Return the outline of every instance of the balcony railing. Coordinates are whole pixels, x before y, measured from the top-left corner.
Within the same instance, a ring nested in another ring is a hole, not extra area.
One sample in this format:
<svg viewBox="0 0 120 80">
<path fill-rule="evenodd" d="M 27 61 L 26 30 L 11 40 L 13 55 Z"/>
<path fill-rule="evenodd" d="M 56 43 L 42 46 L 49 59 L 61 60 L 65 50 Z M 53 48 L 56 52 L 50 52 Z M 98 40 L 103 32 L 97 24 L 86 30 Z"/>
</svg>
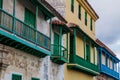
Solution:
<svg viewBox="0 0 120 80">
<path fill-rule="evenodd" d="M 101 72 L 110 76 L 114 78 L 119 79 L 119 73 L 118 73 L 115 71 L 102 64 L 101 67 Z"/>
<path fill-rule="evenodd" d="M 53 62 L 55 61 L 57 63 L 62 64 L 68 62 L 68 50 L 64 47 L 60 45 L 56 45 L 52 44 L 51 47 L 52 45 L 51 49 L 52 47 L 52 54 L 51 58 Z"/>
<path fill-rule="evenodd" d="M 70 55 L 70 63 L 72 63 L 72 64 L 77 64 L 78 66 L 77 67 L 78 69 L 80 69 L 80 70 L 82 69 L 83 70 L 87 71 L 88 72 L 95 74 L 95 75 L 98 74 L 99 71 L 98 66 L 94 64 L 91 63 L 82 58 L 77 55 L 72 55 L 72 54 Z M 74 67 L 74 66 L 73 66 Z M 76 66 L 75 67 L 76 67 Z"/>
<path fill-rule="evenodd" d="M 5 11 L 1 9 L 0 10 L 0 28 L 6 31 L 6 35 L 8 33 L 9 34 L 13 34 L 19 37 L 19 38 L 23 38 L 22 39 L 27 41 L 33 44 L 48 50 L 50 50 L 51 43 L 50 38 L 40 32 L 28 25 L 24 22 L 16 18 L 10 14 Z"/>
</svg>

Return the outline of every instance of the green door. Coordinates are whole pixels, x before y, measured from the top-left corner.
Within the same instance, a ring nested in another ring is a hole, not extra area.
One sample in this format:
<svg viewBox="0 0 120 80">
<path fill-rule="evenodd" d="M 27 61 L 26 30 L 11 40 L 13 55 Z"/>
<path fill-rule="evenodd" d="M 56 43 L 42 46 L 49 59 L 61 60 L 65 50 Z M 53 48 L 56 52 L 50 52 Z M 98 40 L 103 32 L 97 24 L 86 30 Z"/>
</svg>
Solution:
<svg viewBox="0 0 120 80">
<path fill-rule="evenodd" d="M 90 47 L 87 43 L 86 45 L 86 60 L 89 61 L 90 61 Z"/>
<path fill-rule="evenodd" d="M 58 55 L 59 53 L 59 47 L 60 49 L 59 42 L 59 35 L 55 33 L 54 34 L 54 55 Z"/>
<path fill-rule="evenodd" d="M 12 80 L 22 80 L 22 76 L 20 75 L 12 74 Z"/>
<path fill-rule="evenodd" d="M 24 26 L 23 29 L 23 33 L 25 37 L 33 41 L 35 41 L 36 35 L 35 27 L 36 29 L 35 24 L 35 19 L 36 21 L 35 16 L 30 10 L 29 10 L 25 8 L 25 17 L 24 22 L 28 25 L 30 26 Z M 31 28 L 30 29 L 30 27 L 31 27 Z"/>
<path fill-rule="evenodd" d="M 33 80 L 39 80 L 41 79 L 35 78 L 30 79 Z"/>
</svg>

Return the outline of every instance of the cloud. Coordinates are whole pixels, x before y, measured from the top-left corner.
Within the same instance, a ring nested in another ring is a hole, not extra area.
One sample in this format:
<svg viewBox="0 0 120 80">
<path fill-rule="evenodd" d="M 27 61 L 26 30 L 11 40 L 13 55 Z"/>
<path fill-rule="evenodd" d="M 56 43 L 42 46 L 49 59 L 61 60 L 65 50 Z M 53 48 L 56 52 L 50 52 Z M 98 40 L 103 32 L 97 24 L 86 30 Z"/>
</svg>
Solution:
<svg viewBox="0 0 120 80">
<path fill-rule="evenodd" d="M 95 10 L 99 16 L 100 17 L 98 21 L 96 23 L 96 36 L 102 41 L 109 47 L 114 51 L 112 52 L 116 52 L 117 54 L 119 53 L 120 55 L 120 48 L 119 50 L 120 44 L 120 8 L 119 10 L 120 4 L 120 0 L 114 0 L 116 1 L 110 0 L 88 0 Z"/>
</svg>

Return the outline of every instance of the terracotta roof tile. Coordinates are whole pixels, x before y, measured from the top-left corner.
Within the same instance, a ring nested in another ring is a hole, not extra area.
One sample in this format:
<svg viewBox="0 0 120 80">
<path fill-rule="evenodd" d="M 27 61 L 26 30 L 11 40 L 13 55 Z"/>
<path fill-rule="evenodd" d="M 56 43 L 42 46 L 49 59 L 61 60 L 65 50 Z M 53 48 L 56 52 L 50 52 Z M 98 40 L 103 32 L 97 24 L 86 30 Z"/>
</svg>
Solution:
<svg viewBox="0 0 120 80">
<path fill-rule="evenodd" d="M 59 15 L 59 11 L 58 13 L 48 2 L 44 0 L 40 0 L 40 2 L 46 6 L 57 18 L 66 23 L 68 22 L 63 18 L 63 17 L 60 13 Z"/>
<path fill-rule="evenodd" d="M 110 49 L 102 42 L 98 39 L 96 39 L 96 41 L 98 44 L 99 45 L 107 50 L 114 56 L 116 56 L 114 52 Z"/>
</svg>

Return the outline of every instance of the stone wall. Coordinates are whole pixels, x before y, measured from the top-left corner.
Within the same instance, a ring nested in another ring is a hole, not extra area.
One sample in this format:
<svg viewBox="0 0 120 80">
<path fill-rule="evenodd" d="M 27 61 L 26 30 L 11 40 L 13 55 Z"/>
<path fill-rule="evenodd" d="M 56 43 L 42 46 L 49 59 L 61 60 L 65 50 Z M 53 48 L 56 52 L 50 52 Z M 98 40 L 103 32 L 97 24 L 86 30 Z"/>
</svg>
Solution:
<svg viewBox="0 0 120 80">
<path fill-rule="evenodd" d="M 5 57 L 7 60 L 7 62 L 5 63 L 9 64 L 7 68 L 6 66 L 6 69 L 2 70 L 4 69 L 0 69 L 0 80 L 9 80 L 7 79 L 11 80 L 12 78 L 12 74 L 17 74 L 22 75 L 22 79 L 25 80 L 31 80 L 32 77 L 37 78 L 39 78 L 41 80 L 63 80 L 64 78 L 64 67 L 63 65 L 59 65 L 52 62 L 51 63 L 50 56 L 48 56 L 44 58 L 40 58 L 33 56 L 28 53 L 23 52 L 19 50 L 13 48 L 0 44 L 0 50 L 5 51 L 7 52 Z M 1 52 L 0 52 L 1 55 L 3 53 Z"/>
<path fill-rule="evenodd" d="M 66 8 L 65 0 L 45 0 L 53 7 L 64 17 L 65 17 L 65 6 Z"/>
</svg>

